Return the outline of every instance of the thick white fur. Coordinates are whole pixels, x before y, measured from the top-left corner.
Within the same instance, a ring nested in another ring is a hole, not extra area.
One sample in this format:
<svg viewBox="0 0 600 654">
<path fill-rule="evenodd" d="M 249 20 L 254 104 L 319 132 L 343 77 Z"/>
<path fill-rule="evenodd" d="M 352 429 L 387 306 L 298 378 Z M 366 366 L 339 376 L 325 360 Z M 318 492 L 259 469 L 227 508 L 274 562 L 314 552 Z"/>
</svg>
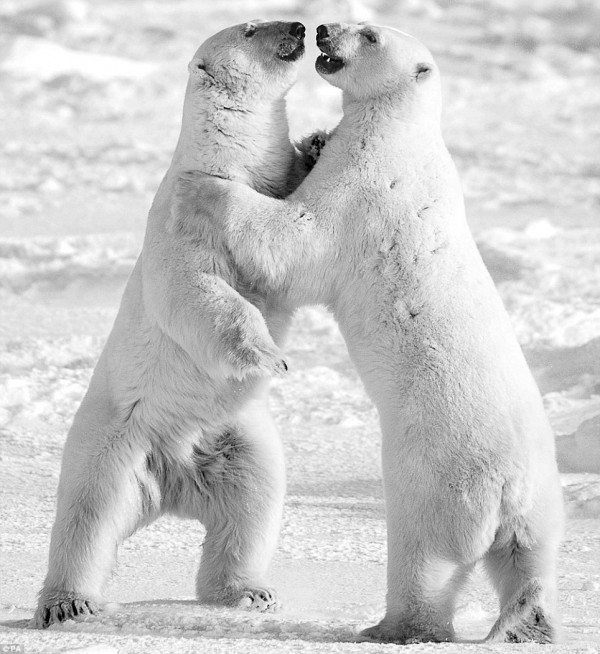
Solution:
<svg viewBox="0 0 600 654">
<path fill-rule="evenodd" d="M 247 285 L 230 260 L 217 230 L 208 221 L 181 229 L 171 218 L 174 187 L 180 173 L 191 168 L 248 184 L 262 193 L 281 197 L 297 186 L 308 170 L 303 159 L 289 142 L 284 96 L 296 78 L 297 66 L 280 58 L 301 42 L 290 33 L 290 23 L 259 22 L 228 28 L 205 41 L 190 63 L 181 134 L 170 166 L 153 202 L 142 252 L 128 282 L 116 321 L 66 441 L 59 487 L 56 520 L 52 532 L 49 565 L 34 622 L 38 628 L 95 610 L 113 564 L 119 542 L 165 511 L 201 520 L 207 529 L 196 589 L 200 600 L 270 609 L 276 605 L 275 595 L 262 584 L 278 535 L 285 483 L 280 440 L 266 406 L 267 374 L 284 369 L 279 348 L 290 319 L 290 310 L 274 298 L 266 300 L 258 284 Z M 251 303 L 231 287 L 245 292 Z"/>
<path fill-rule="evenodd" d="M 197 212 L 223 225 L 232 254 L 248 276 L 270 284 L 273 294 L 284 294 L 295 304 L 324 302 L 334 311 L 352 358 L 379 412 L 383 438 L 383 471 L 388 531 L 388 577 L 387 610 L 382 623 L 363 632 L 362 638 L 399 642 L 452 640 L 455 598 L 474 563 L 483 560 L 499 593 L 501 613 L 488 640 L 549 642 L 557 636 L 555 559 L 562 530 L 563 510 L 552 435 L 537 389 L 517 343 L 506 312 L 478 252 L 466 222 L 459 180 L 440 133 L 440 76 L 429 51 L 414 38 L 386 27 L 332 24 L 322 47 L 346 64 L 339 72 L 322 75 L 343 90 L 344 116 L 306 181 L 285 201 L 265 197 L 244 186 L 193 174 L 181 176 L 179 214 L 184 215 L 199 198 L 212 210 Z"/>
</svg>

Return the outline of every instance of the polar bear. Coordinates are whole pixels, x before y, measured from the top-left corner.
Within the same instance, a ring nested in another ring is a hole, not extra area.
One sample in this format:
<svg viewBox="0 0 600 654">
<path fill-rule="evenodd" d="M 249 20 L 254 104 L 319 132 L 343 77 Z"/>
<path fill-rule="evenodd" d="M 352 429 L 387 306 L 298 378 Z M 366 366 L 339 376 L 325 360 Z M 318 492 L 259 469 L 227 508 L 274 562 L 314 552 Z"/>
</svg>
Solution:
<svg viewBox="0 0 600 654">
<path fill-rule="evenodd" d="M 293 304 L 324 303 L 333 310 L 353 361 L 380 415 L 388 543 L 387 608 L 383 621 L 361 633 L 360 639 L 403 643 L 454 640 L 453 617 L 456 597 L 474 565 L 482 560 L 500 597 L 500 615 L 486 639 L 507 642 L 549 642 L 556 638 L 556 561 L 563 520 L 562 499 L 552 435 L 538 391 L 514 335 L 508 317 L 468 229 L 459 179 L 440 132 L 441 97 L 439 71 L 428 49 L 406 33 L 371 24 L 318 26 L 317 43 L 322 52 L 315 67 L 326 80 L 343 90 L 343 117 L 306 181 L 285 200 L 264 197 L 247 186 L 190 172 L 181 176 L 175 213 L 183 224 L 201 217 L 221 226 L 234 259 L 249 278 L 261 280 L 279 298 L 283 293 Z"/>
<path fill-rule="evenodd" d="M 279 347 L 292 312 L 274 296 L 266 298 L 257 284 L 249 285 L 229 259 L 219 233 L 207 222 L 195 226 L 194 233 L 180 229 L 170 220 L 174 186 L 181 171 L 192 168 L 238 181 L 269 195 L 283 197 L 297 186 L 311 166 L 310 138 L 302 155 L 289 142 L 284 96 L 296 79 L 297 65 L 304 52 L 304 27 L 300 22 L 253 22 L 228 28 L 207 39 L 190 62 L 180 138 L 171 163 L 151 207 L 143 249 L 127 284 L 118 315 L 66 441 L 59 485 L 56 518 L 52 532 L 48 570 L 33 623 L 40 628 L 82 614 L 95 612 L 121 540 L 165 511 L 201 520 L 207 530 L 197 582 L 197 597 L 202 601 L 270 610 L 277 606 L 276 594 L 264 584 L 264 576 L 278 537 L 285 483 L 281 443 L 266 405 L 269 374 L 286 369 Z"/>
</svg>

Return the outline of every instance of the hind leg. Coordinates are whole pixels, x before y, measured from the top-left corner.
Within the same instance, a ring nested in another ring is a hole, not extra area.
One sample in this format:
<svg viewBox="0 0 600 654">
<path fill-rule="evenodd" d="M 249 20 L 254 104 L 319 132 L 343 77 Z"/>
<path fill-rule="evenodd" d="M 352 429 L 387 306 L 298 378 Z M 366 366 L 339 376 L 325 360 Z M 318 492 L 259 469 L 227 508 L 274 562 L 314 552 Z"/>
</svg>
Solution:
<svg viewBox="0 0 600 654">
<path fill-rule="evenodd" d="M 493 642 L 509 642 L 516 643 L 527 642 L 550 643 L 557 641 L 559 626 L 556 613 L 556 561 L 558 546 L 557 538 L 544 543 L 525 546 L 520 543 L 515 534 L 509 541 L 492 547 L 485 558 L 486 568 L 499 595 L 501 614 L 485 640 Z"/>
<path fill-rule="evenodd" d="M 39 596 L 39 602 L 33 623 L 38 629 L 85 614 L 97 612 L 103 587 L 113 567 L 118 544 L 138 526 L 144 517 L 150 518 L 148 502 L 143 502 L 139 480 L 135 473 L 136 464 L 144 461 L 144 455 L 124 433 L 112 432 L 107 428 L 86 424 L 80 415 L 74 424 L 65 447 L 57 501 L 57 511 L 51 538 L 48 572 Z"/>
<path fill-rule="evenodd" d="M 391 560 L 394 553 L 400 553 L 401 557 L 388 561 L 388 586 L 386 615 L 380 623 L 361 632 L 358 641 L 372 641 L 405 644 L 428 642 L 444 642 L 453 641 L 455 637 L 453 621 L 457 596 L 467 580 L 474 564 L 457 563 L 427 553 L 427 548 L 413 538 L 404 536 L 400 547 L 391 540 L 389 553 Z"/>
<path fill-rule="evenodd" d="M 265 410 L 254 416 L 236 420 L 236 426 L 219 438 L 213 451 L 209 453 L 198 452 L 196 462 L 201 490 L 205 494 L 201 518 L 206 528 L 206 536 L 196 584 L 197 596 L 200 602 L 244 607 L 266 612 L 278 609 L 278 599 L 274 590 L 265 583 L 266 573 L 276 546 L 279 533 L 285 488 L 284 460 L 280 441 L 272 420 Z"/>
</svg>

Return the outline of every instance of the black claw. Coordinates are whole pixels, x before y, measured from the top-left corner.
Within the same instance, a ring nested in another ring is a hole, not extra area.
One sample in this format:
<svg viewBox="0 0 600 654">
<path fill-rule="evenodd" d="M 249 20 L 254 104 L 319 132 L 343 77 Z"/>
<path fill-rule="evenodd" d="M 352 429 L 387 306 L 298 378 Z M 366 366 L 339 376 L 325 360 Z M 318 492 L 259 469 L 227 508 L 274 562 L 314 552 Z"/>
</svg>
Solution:
<svg viewBox="0 0 600 654">
<path fill-rule="evenodd" d="M 43 613 L 42 620 L 42 627 L 46 629 L 49 625 L 50 621 L 50 610 L 47 608 L 45 608 Z"/>
<path fill-rule="evenodd" d="M 288 371 L 288 367 L 286 361 L 284 360 L 282 360 L 283 368 L 284 366 L 285 371 Z"/>
</svg>

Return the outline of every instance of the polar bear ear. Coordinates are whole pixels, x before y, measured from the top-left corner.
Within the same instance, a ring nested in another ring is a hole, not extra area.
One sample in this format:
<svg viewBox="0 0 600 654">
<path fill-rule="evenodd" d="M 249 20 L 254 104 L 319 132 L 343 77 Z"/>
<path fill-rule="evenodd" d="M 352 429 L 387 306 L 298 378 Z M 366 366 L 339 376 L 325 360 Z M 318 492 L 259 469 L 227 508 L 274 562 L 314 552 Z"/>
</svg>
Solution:
<svg viewBox="0 0 600 654">
<path fill-rule="evenodd" d="M 251 38 L 256 32 L 258 23 L 261 22 L 259 18 L 246 23 L 244 29 L 244 36 L 247 38 Z"/>
<path fill-rule="evenodd" d="M 415 65 L 414 78 L 419 84 L 429 78 L 432 72 L 433 68 L 431 64 L 422 62 Z"/>
</svg>

